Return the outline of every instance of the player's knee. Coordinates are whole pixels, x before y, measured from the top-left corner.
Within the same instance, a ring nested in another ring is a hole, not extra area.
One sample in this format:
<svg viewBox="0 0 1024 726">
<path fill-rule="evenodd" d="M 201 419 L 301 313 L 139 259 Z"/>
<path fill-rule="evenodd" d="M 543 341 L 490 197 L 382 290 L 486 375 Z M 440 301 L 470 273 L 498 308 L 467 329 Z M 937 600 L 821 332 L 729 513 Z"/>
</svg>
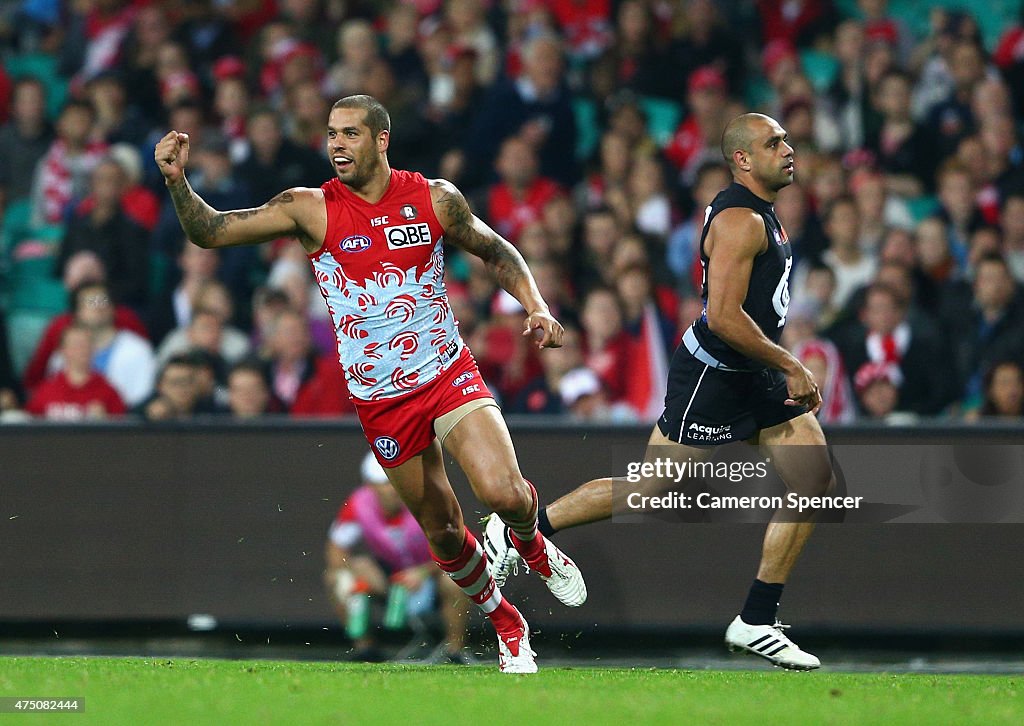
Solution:
<svg viewBox="0 0 1024 726">
<path fill-rule="evenodd" d="M 486 487 L 482 489 L 487 506 L 502 517 L 520 518 L 532 505 L 532 496 L 529 487 L 518 470 L 492 476 L 488 482 Z"/>
</svg>

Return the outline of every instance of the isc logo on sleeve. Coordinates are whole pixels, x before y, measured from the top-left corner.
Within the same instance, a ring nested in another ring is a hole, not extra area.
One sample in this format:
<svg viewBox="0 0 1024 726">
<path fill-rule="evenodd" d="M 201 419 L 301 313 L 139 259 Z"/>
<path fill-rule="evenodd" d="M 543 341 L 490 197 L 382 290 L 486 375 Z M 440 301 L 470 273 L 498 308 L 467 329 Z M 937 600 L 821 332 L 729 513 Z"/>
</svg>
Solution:
<svg viewBox="0 0 1024 726">
<path fill-rule="evenodd" d="M 428 223 L 419 223 L 385 227 L 384 232 L 389 249 L 396 250 L 414 246 L 434 244 Z"/>
</svg>

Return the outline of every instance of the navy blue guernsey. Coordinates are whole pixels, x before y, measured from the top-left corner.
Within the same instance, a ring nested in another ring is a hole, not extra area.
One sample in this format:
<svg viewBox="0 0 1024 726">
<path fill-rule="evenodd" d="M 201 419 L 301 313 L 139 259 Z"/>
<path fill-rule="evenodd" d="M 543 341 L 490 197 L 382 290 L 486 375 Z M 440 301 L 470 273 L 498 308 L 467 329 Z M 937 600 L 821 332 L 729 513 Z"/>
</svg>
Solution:
<svg viewBox="0 0 1024 726">
<path fill-rule="evenodd" d="M 763 218 L 768 243 L 765 251 L 757 255 L 753 262 L 747 294 L 742 307 L 768 339 L 777 344 L 780 340 L 789 304 L 789 278 L 793 261 L 790 242 L 770 203 L 760 198 L 744 186 L 734 182 L 718 194 L 707 208 L 700 243 L 700 260 L 703 268 L 702 299 L 704 307 L 701 317 L 693 324 L 691 336 L 687 346 L 695 357 L 717 368 L 749 371 L 764 370 L 766 366 L 736 351 L 709 329 L 707 321 L 708 277 L 707 270 L 709 259 L 705 253 L 704 242 L 712 222 L 719 213 L 730 208 L 750 208 Z M 716 245 L 729 244 L 730 240 L 718 237 Z M 696 350 L 693 342 L 700 345 Z"/>
</svg>

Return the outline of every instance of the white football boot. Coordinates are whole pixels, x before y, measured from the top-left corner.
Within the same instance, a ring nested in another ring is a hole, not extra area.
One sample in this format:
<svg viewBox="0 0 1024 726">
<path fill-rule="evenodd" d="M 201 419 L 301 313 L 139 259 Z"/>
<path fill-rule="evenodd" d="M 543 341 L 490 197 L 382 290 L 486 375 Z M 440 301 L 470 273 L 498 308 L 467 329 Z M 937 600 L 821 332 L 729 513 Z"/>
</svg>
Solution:
<svg viewBox="0 0 1024 726">
<path fill-rule="evenodd" d="M 586 585 L 581 572 L 574 562 L 546 537 L 544 537 L 545 551 L 551 572 L 550 576 L 538 574 L 555 597 L 567 607 L 578 607 L 586 601 L 587 595 Z M 492 574 L 498 587 L 503 587 L 509 575 L 517 572 L 519 563 L 524 560 L 512 543 L 508 526 L 503 522 L 497 514 L 493 513 L 486 518 L 483 539 L 483 547 L 491 563 Z"/>
<path fill-rule="evenodd" d="M 489 561 L 492 575 L 498 588 L 503 588 L 510 574 L 518 574 L 519 564 L 523 559 L 514 547 L 509 537 L 509 529 L 496 513 L 491 513 L 480 522 L 485 524 L 482 544 Z"/>
<path fill-rule="evenodd" d="M 506 641 L 499 633 L 498 637 L 499 657 L 499 668 L 502 673 L 519 673 L 523 674 L 536 673 L 538 669 L 535 658 L 536 654 L 531 648 L 529 640 L 529 627 L 525 619 L 517 609 L 523 628 L 522 636 L 510 638 Z"/>
<path fill-rule="evenodd" d="M 764 658 L 776 666 L 791 670 L 813 670 L 821 667 L 818 657 L 804 651 L 784 634 L 783 630 L 790 627 L 777 621 L 772 625 L 749 625 L 737 616 L 728 627 L 725 636 L 725 642 L 732 652 L 746 652 Z"/>
</svg>

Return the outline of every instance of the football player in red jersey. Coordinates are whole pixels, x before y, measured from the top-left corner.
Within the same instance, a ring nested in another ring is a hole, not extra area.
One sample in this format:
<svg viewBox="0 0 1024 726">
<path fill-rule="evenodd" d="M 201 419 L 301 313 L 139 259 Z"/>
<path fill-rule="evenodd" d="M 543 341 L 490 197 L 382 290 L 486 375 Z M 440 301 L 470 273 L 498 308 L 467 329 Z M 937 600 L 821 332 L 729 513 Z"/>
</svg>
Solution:
<svg viewBox="0 0 1024 726">
<path fill-rule="evenodd" d="M 522 335 L 536 335 L 538 347 L 559 347 L 564 329 L 550 313 L 523 258 L 514 247 L 474 215 L 462 193 L 451 183 L 392 168 L 387 159 L 391 121 L 385 108 L 371 96 L 359 95 L 342 98 L 332 106 L 327 122 L 326 148 L 337 177 L 316 188 L 286 189 L 261 207 L 223 212 L 211 208 L 191 189 L 184 172 L 189 156 L 189 135 L 173 129 L 157 143 L 154 154 L 188 239 L 207 249 L 252 244 L 292 235 L 303 245 L 336 326 L 340 359 L 365 435 L 392 483 L 425 532 L 435 561 L 489 617 L 498 633 L 500 667 L 503 672 L 536 672 L 527 622 L 497 589 L 481 547 L 466 527 L 443 465 L 442 444 L 464 470 L 476 495 L 509 525 L 511 542 L 559 600 L 570 606 L 582 605 L 587 595 L 583 578 L 575 564 L 537 531 L 537 492 L 521 475 L 509 432 L 460 335 L 445 292 L 443 274 L 443 241 L 483 258 L 501 286 L 520 301 L 527 313 Z"/>
</svg>

